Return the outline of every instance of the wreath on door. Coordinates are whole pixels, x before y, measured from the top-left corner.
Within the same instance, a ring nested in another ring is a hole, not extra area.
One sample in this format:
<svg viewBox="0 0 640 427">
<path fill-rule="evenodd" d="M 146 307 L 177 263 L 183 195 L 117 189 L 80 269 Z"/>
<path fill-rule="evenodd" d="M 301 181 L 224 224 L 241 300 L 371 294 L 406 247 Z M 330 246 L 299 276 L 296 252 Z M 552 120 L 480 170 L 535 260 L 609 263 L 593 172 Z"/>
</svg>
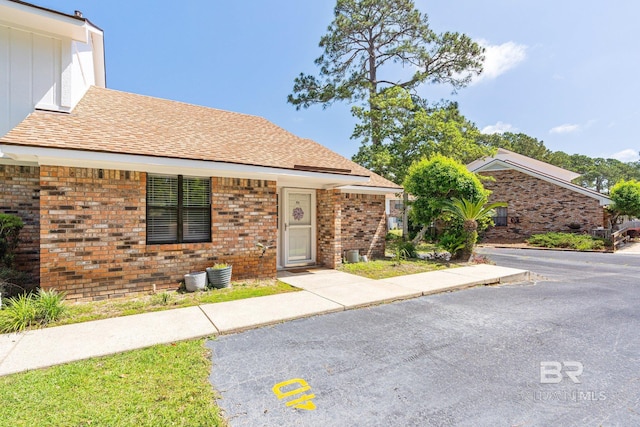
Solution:
<svg viewBox="0 0 640 427">
<path fill-rule="evenodd" d="M 293 209 L 293 218 L 297 221 L 301 221 L 304 216 L 304 212 L 302 208 L 298 207 L 297 207 Z"/>
</svg>

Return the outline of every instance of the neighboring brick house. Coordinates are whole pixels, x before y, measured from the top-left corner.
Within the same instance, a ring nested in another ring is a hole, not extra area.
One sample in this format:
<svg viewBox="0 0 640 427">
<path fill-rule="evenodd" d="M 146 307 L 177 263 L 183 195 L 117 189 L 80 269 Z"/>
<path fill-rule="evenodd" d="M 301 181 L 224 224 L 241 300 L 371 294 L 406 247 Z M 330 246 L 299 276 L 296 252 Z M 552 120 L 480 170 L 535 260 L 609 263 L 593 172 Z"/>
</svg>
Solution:
<svg viewBox="0 0 640 427">
<path fill-rule="evenodd" d="M 296 136 L 262 118 L 117 91 L 104 88 L 104 64 L 95 57 L 102 55 L 102 32 L 78 13 L 74 17 L 13 0 L 0 0 L 0 11 L 6 19 L 0 25 L 0 54 L 13 64 L 7 83 L 22 79 L 21 86 L 42 89 L 17 91 L 11 105 L 0 104 L 0 116 L 11 118 L 0 131 L 0 211 L 16 213 L 26 221 L 18 263 L 38 276 L 42 287 L 65 291 L 69 300 L 105 299 L 158 289 L 174 288 L 183 275 L 223 261 L 233 264 L 233 278 L 274 278 L 278 268 L 319 264 L 333 269 L 342 261 L 345 250 L 356 249 L 372 258 L 384 256 L 385 220 L 385 194 L 399 192 L 402 188 L 316 143 Z M 33 43 L 43 30 L 53 41 Z M 84 53 L 78 60 L 71 53 L 77 51 Z M 15 18 L 15 28 L 5 22 Z M 32 105 L 25 115 L 24 105 Z"/>
<path fill-rule="evenodd" d="M 401 195 L 393 194 L 386 194 L 386 207 L 385 209 L 387 217 L 387 229 L 390 230 L 398 229 L 402 229 L 402 223 L 404 203 L 403 199 Z"/>
<path fill-rule="evenodd" d="M 496 209 L 497 215 L 494 219 L 495 226 L 487 230 L 484 237 L 484 241 L 521 241 L 534 234 L 550 232 L 574 232 L 587 233 L 596 228 L 608 227 L 605 207 L 612 202 L 606 195 L 571 183 L 579 174 L 500 148 L 495 156 L 474 161 L 468 165 L 468 169 L 483 176 L 490 176 L 494 180 L 483 180 L 483 186 L 492 191 L 490 202 L 507 202 L 509 207 Z"/>
</svg>

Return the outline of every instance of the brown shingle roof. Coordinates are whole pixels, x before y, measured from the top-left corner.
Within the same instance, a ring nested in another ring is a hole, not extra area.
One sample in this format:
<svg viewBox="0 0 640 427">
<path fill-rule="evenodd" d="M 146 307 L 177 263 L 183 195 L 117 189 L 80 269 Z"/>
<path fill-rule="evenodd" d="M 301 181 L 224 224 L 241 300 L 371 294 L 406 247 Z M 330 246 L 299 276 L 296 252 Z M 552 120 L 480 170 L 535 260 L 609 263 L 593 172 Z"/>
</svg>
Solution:
<svg viewBox="0 0 640 427">
<path fill-rule="evenodd" d="M 102 88 L 92 86 L 70 114 L 35 111 L 21 123 L 0 139 L 3 144 L 167 157 L 174 158 L 211 161 L 292 169 L 298 166 L 332 170 L 340 169 L 349 170 L 350 175 L 370 176 L 369 186 L 399 188 L 395 184 L 313 141 L 300 138 L 261 117 L 237 113 Z"/>
</svg>

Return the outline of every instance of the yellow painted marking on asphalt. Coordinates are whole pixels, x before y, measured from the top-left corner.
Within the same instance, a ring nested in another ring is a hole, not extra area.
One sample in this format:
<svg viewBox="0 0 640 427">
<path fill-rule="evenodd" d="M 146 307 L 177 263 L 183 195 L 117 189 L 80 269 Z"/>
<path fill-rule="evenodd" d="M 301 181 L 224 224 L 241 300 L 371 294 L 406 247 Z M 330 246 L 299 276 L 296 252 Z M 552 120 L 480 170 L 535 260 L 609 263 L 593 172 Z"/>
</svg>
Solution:
<svg viewBox="0 0 640 427">
<path fill-rule="evenodd" d="M 296 378 L 281 382 L 273 386 L 272 390 L 279 400 L 288 397 L 304 393 L 311 389 L 311 388 L 305 380 L 298 378 Z M 315 410 L 316 408 L 315 404 L 310 400 L 315 398 L 315 394 L 306 394 L 286 403 L 287 408 L 292 406 L 299 409 L 311 410 Z M 295 384 L 300 386 L 295 389 L 287 391 L 283 391 L 283 388 Z"/>
</svg>

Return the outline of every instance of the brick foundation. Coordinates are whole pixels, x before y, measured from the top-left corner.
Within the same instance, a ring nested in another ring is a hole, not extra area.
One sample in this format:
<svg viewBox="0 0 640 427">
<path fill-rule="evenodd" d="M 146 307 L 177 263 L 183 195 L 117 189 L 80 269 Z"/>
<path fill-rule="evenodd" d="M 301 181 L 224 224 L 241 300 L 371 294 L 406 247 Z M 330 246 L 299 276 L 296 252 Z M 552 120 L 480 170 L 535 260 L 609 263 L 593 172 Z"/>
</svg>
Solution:
<svg viewBox="0 0 640 427">
<path fill-rule="evenodd" d="M 494 177 L 496 181 L 483 181 L 484 187 L 493 192 L 490 197 L 490 202 L 506 201 L 508 205 L 507 226 L 493 227 L 487 230 L 484 237 L 484 241 L 522 241 L 533 234 L 552 232 L 568 232 L 575 231 L 567 226 L 572 223 L 581 225 L 579 232 L 589 232 L 592 228 L 603 226 L 603 209 L 597 200 L 562 187 L 514 170 L 480 172 L 481 175 Z"/>
<path fill-rule="evenodd" d="M 40 218 L 40 201 L 39 168 L 35 166 L 0 165 L 0 212 L 19 216 L 24 221 L 24 226 L 19 235 L 20 241 L 15 260 L 17 269 L 32 274 L 37 281 L 39 276 Z"/>
</svg>

